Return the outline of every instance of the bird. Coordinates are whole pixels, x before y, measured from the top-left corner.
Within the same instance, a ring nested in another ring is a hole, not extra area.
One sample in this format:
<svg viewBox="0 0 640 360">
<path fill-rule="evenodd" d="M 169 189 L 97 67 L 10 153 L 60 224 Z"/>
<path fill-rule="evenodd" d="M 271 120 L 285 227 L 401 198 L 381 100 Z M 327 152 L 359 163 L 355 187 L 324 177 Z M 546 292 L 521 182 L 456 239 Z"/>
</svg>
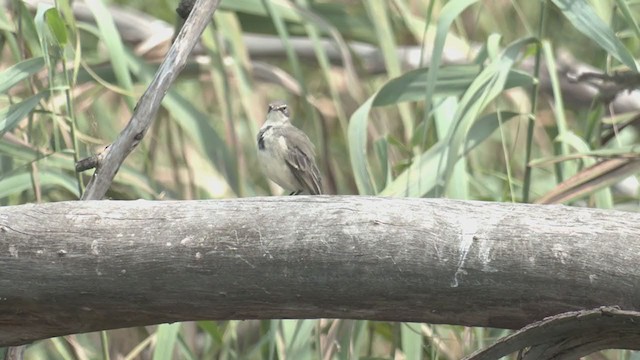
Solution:
<svg viewBox="0 0 640 360">
<path fill-rule="evenodd" d="M 287 104 L 281 101 L 269 103 L 266 120 L 257 135 L 257 149 L 259 165 L 266 176 L 292 195 L 304 194 L 317 195 L 322 194 L 321 176 L 315 161 L 315 153 L 313 144 L 303 131 L 292 125 Z"/>
</svg>

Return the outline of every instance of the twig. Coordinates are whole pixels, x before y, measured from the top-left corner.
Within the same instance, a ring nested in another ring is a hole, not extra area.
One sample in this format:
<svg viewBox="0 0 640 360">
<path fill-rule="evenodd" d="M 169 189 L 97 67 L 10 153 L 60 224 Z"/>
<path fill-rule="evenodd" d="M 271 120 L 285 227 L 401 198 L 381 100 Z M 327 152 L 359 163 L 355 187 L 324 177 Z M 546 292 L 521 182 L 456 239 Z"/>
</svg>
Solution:
<svg viewBox="0 0 640 360">
<path fill-rule="evenodd" d="M 599 93 L 599 97 L 603 99 L 606 103 L 610 102 L 625 90 L 630 91 L 637 89 L 640 84 L 640 75 L 628 71 L 622 72 L 617 71 L 612 74 L 607 74 L 592 72 L 585 72 L 577 75 L 567 74 L 569 80 L 577 83 L 580 82 L 584 82 L 598 89 Z"/>
<path fill-rule="evenodd" d="M 501 358 L 517 351 L 522 351 L 522 360 L 539 359 L 577 359 L 581 357 L 600 350 L 614 348 L 635 350 L 640 349 L 640 312 L 621 310 L 616 307 L 607 306 L 591 310 L 569 312 L 553 316 L 527 326 L 519 331 L 500 340 L 486 349 L 476 352 L 464 360 L 489 360 Z"/>
<path fill-rule="evenodd" d="M 87 170 L 96 168 L 103 160 L 108 152 L 109 152 L 110 146 L 107 146 L 101 153 L 79 160 L 75 165 L 76 172 L 82 172 Z"/>
<path fill-rule="evenodd" d="M 198 0 L 194 6 L 199 10 L 191 14 L 181 30 L 151 83 L 137 104 L 131 119 L 115 141 L 104 155 L 95 157 L 95 171 L 82 197 L 83 200 L 100 199 L 104 196 L 117 172 L 126 157 L 140 142 L 149 128 L 160 106 L 162 100 L 171 85 L 185 65 L 189 55 L 219 4 L 221 0 Z M 86 165 L 91 165 L 94 161 L 83 159 L 75 167 L 80 168 Z"/>
</svg>

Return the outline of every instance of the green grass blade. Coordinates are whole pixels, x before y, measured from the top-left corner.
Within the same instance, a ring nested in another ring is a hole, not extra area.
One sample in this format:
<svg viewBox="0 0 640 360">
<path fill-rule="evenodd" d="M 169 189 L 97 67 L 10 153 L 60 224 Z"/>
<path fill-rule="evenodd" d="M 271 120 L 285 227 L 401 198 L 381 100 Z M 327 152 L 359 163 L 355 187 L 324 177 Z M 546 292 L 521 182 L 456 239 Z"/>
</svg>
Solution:
<svg viewBox="0 0 640 360">
<path fill-rule="evenodd" d="M 401 347 L 406 359 L 413 359 L 418 360 L 423 359 L 423 342 L 424 340 L 421 332 L 419 323 L 402 323 L 400 328 L 401 332 Z"/>
<path fill-rule="evenodd" d="M 289 32 L 287 28 L 283 17 L 281 13 L 282 9 L 280 8 L 276 8 L 272 1 L 267 0 L 263 0 L 263 3 L 268 13 L 272 20 L 278 35 L 283 43 L 289 64 L 291 67 L 296 78 L 300 84 L 303 97 L 306 97 L 307 92 L 301 65 L 297 54 L 294 50 L 291 40 Z"/>
<path fill-rule="evenodd" d="M 59 169 L 69 173 L 75 173 L 75 164 L 70 153 L 66 152 L 43 153 L 26 146 L 3 141 L 0 141 L 0 154 L 10 156 L 14 162 L 13 168 L 16 169 L 20 166 L 25 166 L 35 161 L 42 166 L 52 169 Z M 120 169 L 117 176 L 114 180 L 114 184 L 129 186 L 134 193 L 133 198 L 145 198 L 143 199 L 157 198 L 158 196 L 151 187 L 149 179 L 127 164 L 124 164 Z M 76 194 L 78 190 L 76 182 L 76 190 L 72 193 Z"/>
<path fill-rule="evenodd" d="M 79 197 L 76 179 L 72 176 L 63 173 L 56 170 L 39 169 L 39 183 L 44 191 L 54 188 L 61 188 L 66 190 L 77 198 Z M 19 194 L 25 191 L 32 190 L 32 185 L 30 169 L 24 169 L 0 178 L 0 199 L 13 195 Z"/>
<path fill-rule="evenodd" d="M 6 132 L 10 131 L 25 117 L 38 106 L 40 100 L 45 98 L 49 95 L 49 90 L 45 90 L 24 100 L 19 103 L 11 105 L 0 110 L 0 139 Z"/>
<path fill-rule="evenodd" d="M 263 0 L 235 0 L 231 1 L 222 1 L 220 5 L 220 10 L 239 13 L 243 13 L 267 17 L 269 16 L 269 10 L 268 6 L 271 6 L 273 10 L 278 12 L 279 15 L 285 20 L 299 22 L 302 20 L 298 13 L 293 8 L 278 1 L 271 1 L 273 4 L 265 4 Z"/>
<path fill-rule="evenodd" d="M 364 5 L 368 13 L 381 49 L 387 73 L 391 77 L 396 77 L 400 75 L 402 70 L 400 62 L 398 58 L 396 41 L 394 32 L 389 19 L 389 4 L 385 1 L 364 1 Z M 413 117 L 409 107 L 403 104 L 399 106 L 399 113 L 404 129 L 405 137 L 409 140 L 413 135 L 413 131 L 415 126 Z"/>
<path fill-rule="evenodd" d="M 182 359 L 187 360 L 195 360 L 197 359 L 195 355 L 191 350 L 183 337 L 179 336 L 178 337 L 178 344 L 181 356 Z"/>
<path fill-rule="evenodd" d="M 238 171 L 235 161 L 229 161 L 232 157 L 228 146 L 211 122 L 211 115 L 206 114 L 195 107 L 193 102 L 188 99 L 173 86 L 167 93 L 163 100 L 162 104 L 171 114 L 173 118 L 185 132 L 188 137 L 198 151 L 209 158 L 215 166 L 218 171 L 226 177 L 228 183 L 236 193 L 240 190 L 234 184 L 239 184 Z M 131 68 L 136 75 L 143 79 L 149 79 L 152 75 L 152 71 L 143 61 L 131 55 L 129 58 Z"/>
<path fill-rule="evenodd" d="M 371 108 L 377 96 L 373 95 L 352 114 L 349 122 L 348 133 L 349 154 L 353 172 L 354 179 L 360 195 L 374 195 L 376 192 L 370 173 L 370 167 L 367 158 L 367 134 L 368 116 Z"/>
<path fill-rule="evenodd" d="M 367 159 L 367 127 L 368 115 L 370 110 L 377 98 L 377 94 L 374 94 L 353 113 L 350 119 L 348 130 L 349 150 L 351 163 L 354 175 L 355 182 L 360 194 L 367 195 L 373 195 L 376 191 L 371 178 L 370 169 Z M 431 66 L 428 71 L 425 87 L 422 90 L 422 99 L 427 99 L 427 103 L 431 101 L 437 82 L 438 72 L 441 61 L 441 57 L 449 27 L 455 18 L 465 9 L 478 0 L 458 0 L 448 2 L 443 9 L 438 25 L 438 29 L 431 62 Z M 383 96 L 385 97 L 392 92 L 388 92 Z"/>
<path fill-rule="evenodd" d="M 20 62 L 8 68 L 0 73 L 0 93 L 3 93 L 21 81 L 36 73 L 42 69 L 44 65 L 44 57 L 35 57 Z"/>
<path fill-rule="evenodd" d="M 455 123 L 454 115 L 459 104 L 455 97 L 448 97 L 434 109 L 434 117 L 435 127 L 438 134 L 438 138 L 444 138 L 451 128 Z M 446 187 L 446 197 L 456 199 L 469 199 L 469 180 L 464 159 L 460 159 L 456 164 L 452 170 L 449 186 Z"/>
<path fill-rule="evenodd" d="M 285 344 L 286 354 L 286 358 L 297 359 L 308 359 L 310 360 L 315 358 L 315 352 L 312 346 L 313 333 L 317 320 L 282 320 L 281 324 L 282 328 L 282 332 Z"/>
<path fill-rule="evenodd" d="M 412 161 L 412 165 L 398 176 L 384 189 L 380 193 L 381 196 L 398 196 L 421 197 L 434 190 L 439 185 L 443 185 L 437 181 L 442 175 L 444 171 L 444 167 L 440 163 L 442 158 L 447 156 L 449 147 L 445 146 L 445 141 L 443 140 L 437 143 L 424 153 L 415 157 Z M 509 112 L 502 112 L 500 113 L 494 113 L 483 116 L 476 120 L 472 126 L 467 137 L 462 155 L 466 154 L 473 149 L 491 135 L 500 125 L 499 117 L 504 123 L 520 114 Z"/>
<path fill-rule="evenodd" d="M 14 25 L 10 22 L 6 16 L 5 12 L 0 12 L 0 31 L 12 32 L 16 32 Z"/>
<path fill-rule="evenodd" d="M 299 6 L 297 8 L 303 16 L 311 21 L 304 25 L 307 32 L 312 43 L 321 72 L 328 86 L 330 96 L 336 109 L 338 120 L 345 133 L 348 126 L 347 117 L 339 92 L 335 77 L 332 73 L 331 65 L 325 47 L 323 46 L 321 33 L 322 29 L 331 34 L 342 55 L 344 60 L 346 54 L 349 54 L 346 44 L 337 30 L 321 18 L 307 9 L 309 7 L 308 0 L 298 0 Z M 347 76 L 353 78 L 353 66 L 350 62 L 351 60 L 349 56 L 344 65 Z M 358 87 L 355 83 L 353 87 Z"/>
<path fill-rule="evenodd" d="M 210 116 L 196 109 L 190 101 L 179 93 L 170 90 L 163 101 L 163 106 L 172 113 L 173 117 L 201 152 L 209 158 L 216 167 L 226 178 L 228 183 L 237 194 L 240 190 L 236 187 L 239 183 L 238 174 L 238 170 L 235 165 L 235 161 L 230 161 L 233 157 L 229 150 L 227 145 L 223 139 L 212 125 L 210 121 Z"/>
<path fill-rule="evenodd" d="M 447 186 L 453 168 L 461 155 L 466 138 L 473 123 L 480 115 L 483 110 L 504 90 L 507 78 L 510 70 L 525 46 L 534 41 L 534 38 L 523 38 L 512 43 L 479 74 L 462 97 L 455 117 L 454 124 L 446 138 L 446 142 L 451 147 L 451 151 L 447 153 L 447 157 L 443 164 L 445 168 L 439 183 L 443 184 Z"/>
<path fill-rule="evenodd" d="M 428 82 L 429 72 L 427 68 L 422 68 L 411 71 L 387 82 L 381 89 L 357 109 L 352 115 L 348 126 L 349 153 L 356 184 L 361 194 L 375 194 L 376 190 L 370 175 L 370 166 L 367 161 L 367 140 L 366 136 L 369 112 L 373 106 L 380 106 L 389 105 L 404 101 L 419 101 L 424 99 L 424 89 Z M 481 71 L 480 66 L 470 65 L 450 66 L 441 68 L 436 82 L 433 86 L 435 95 L 457 95 L 468 89 Z M 507 76 L 501 89 L 506 89 L 519 86 L 530 86 L 535 82 L 529 75 L 513 69 L 506 68 Z M 500 70 L 498 65 L 494 65 L 494 70 Z"/>
<path fill-rule="evenodd" d="M 576 29 L 595 42 L 602 48 L 633 71 L 638 72 L 638 66 L 633 56 L 624 45 L 616 36 L 612 29 L 598 16 L 590 4 L 585 0 L 553 0 L 553 2 L 573 25 Z"/>
<path fill-rule="evenodd" d="M 127 62 L 126 50 L 109 10 L 105 5 L 102 0 L 89 0 L 85 2 L 94 16 L 99 29 L 101 38 L 104 42 L 109 52 L 109 60 L 112 65 L 119 85 L 129 93 L 133 93 L 133 83 Z M 134 106 L 134 100 L 130 97 L 124 97 L 125 101 L 132 110 Z"/>
<path fill-rule="evenodd" d="M 174 348 L 178 339 L 180 329 L 182 324 L 180 323 L 175 323 L 171 324 L 163 324 L 159 325 L 156 331 L 156 344 L 153 355 L 153 360 L 170 360 L 174 358 Z"/>
<path fill-rule="evenodd" d="M 524 165 L 525 169 L 523 176 L 522 193 L 522 202 L 527 203 L 530 197 L 532 181 L 532 169 L 529 165 L 529 162 L 532 157 L 535 125 L 537 117 L 538 101 L 540 90 L 539 83 L 535 83 L 529 90 L 531 102 L 531 109 L 527 121 L 527 127 L 525 143 Z M 547 31 L 547 18 L 549 18 L 549 10 L 548 1 L 539 1 L 540 11 L 538 23 L 537 37 L 537 41 L 534 52 L 534 58 L 533 75 L 537 80 L 540 76 L 542 52 L 540 41 L 545 37 L 545 31 Z"/>
<path fill-rule="evenodd" d="M 101 337 L 103 359 L 106 360 L 110 360 L 109 343 L 109 338 L 108 333 L 106 330 L 102 330 L 101 332 L 100 330 L 100 339 Z"/>
<path fill-rule="evenodd" d="M 389 143 L 387 138 L 382 138 L 374 142 L 374 147 L 377 159 L 379 160 L 381 170 L 380 172 L 385 177 L 379 182 L 382 188 L 386 187 L 387 184 L 392 181 L 392 170 L 390 161 L 389 156 Z"/>
<path fill-rule="evenodd" d="M 42 52 L 44 55 L 46 65 L 49 70 L 47 73 L 50 85 L 54 84 L 53 79 L 55 75 L 55 72 L 51 70 L 55 64 L 56 58 L 56 52 L 50 53 L 50 49 L 52 50 L 55 48 L 51 38 L 50 32 L 49 32 L 45 22 L 45 14 L 54 7 L 50 4 L 42 3 L 38 3 L 37 10 L 34 18 L 34 22 Z"/>
<path fill-rule="evenodd" d="M 33 16 L 23 1 L 14 1 L 13 4 L 17 6 L 16 10 L 20 15 L 19 21 L 21 25 L 19 28 L 21 40 L 24 41 L 32 56 L 43 56 L 41 47 Z"/>
<path fill-rule="evenodd" d="M 377 93 L 374 106 L 380 106 L 391 105 L 399 102 L 412 101 L 419 101 L 424 99 L 424 89 L 428 82 L 429 68 L 420 68 L 408 72 L 387 82 Z M 438 78 L 435 84 L 433 94 L 439 96 L 458 95 L 466 91 L 482 69 L 479 65 L 453 65 L 440 68 L 438 74 Z M 527 87 L 533 85 L 534 80 L 530 75 L 518 70 L 511 69 L 508 74 L 504 89 L 516 87 Z"/>
<path fill-rule="evenodd" d="M 640 27 L 634 17 L 633 13 L 628 4 L 628 0 L 615 0 L 615 2 L 627 23 L 632 30 L 635 34 L 636 38 L 640 38 Z"/>
<path fill-rule="evenodd" d="M 68 36 L 65 24 L 64 23 L 60 14 L 56 8 L 50 8 L 44 13 L 46 23 L 51 34 L 53 38 L 57 43 L 60 47 L 64 47 L 68 41 Z"/>
<path fill-rule="evenodd" d="M 514 186 L 514 182 L 512 166 L 512 154 L 508 147 L 511 142 L 507 140 L 507 136 L 505 134 L 505 127 L 501 125 L 503 124 L 502 114 L 498 112 L 497 121 L 499 122 L 499 126 L 502 151 L 503 155 L 506 173 L 506 179 L 509 191 L 509 201 L 516 203 Z M 488 192 L 491 193 L 491 191 Z"/>
<path fill-rule="evenodd" d="M 555 104 L 553 108 L 558 134 L 561 137 L 565 136 L 569 131 L 565 115 L 564 103 L 558 77 L 558 73 L 554 55 L 551 45 L 549 41 L 543 40 L 542 43 L 542 50 L 545 57 L 546 63 L 549 70 L 549 77 L 551 82 L 554 100 Z M 575 174 L 577 168 L 566 162 L 556 166 L 557 175 L 559 182 Z M 559 155 L 567 155 L 569 152 L 568 146 L 563 142 L 559 142 L 558 151 Z"/>
<path fill-rule="evenodd" d="M 232 77 L 238 78 L 235 82 L 236 86 L 229 86 L 229 90 L 224 94 L 225 99 L 222 103 L 228 103 L 227 113 L 233 111 L 232 102 L 234 96 L 239 99 L 247 119 L 256 119 L 264 115 L 263 110 L 258 108 L 256 104 L 259 100 L 259 98 L 254 90 L 256 85 L 250 73 L 251 65 L 251 61 L 243 37 L 242 26 L 236 13 L 216 12 L 214 17 L 217 27 L 225 29 L 224 35 L 229 45 L 223 45 L 221 36 L 217 40 L 221 42 L 218 45 L 217 49 L 213 48 L 220 60 L 220 64 L 225 63 L 224 57 L 228 54 L 234 59 L 229 66 L 233 73 Z M 246 125 L 250 134 L 257 134 L 259 128 L 257 121 L 247 121 Z"/>
<path fill-rule="evenodd" d="M 466 154 L 487 139 L 492 133 L 498 129 L 500 125 L 514 118 L 521 115 L 519 113 L 508 111 L 501 111 L 484 115 L 476 120 L 472 125 L 465 140 L 465 144 L 463 154 Z"/>
<path fill-rule="evenodd" d="M 476 0 L 458 0 L 449 2 L 443 7 L 437 26 L 436 35 L 434 41 L 433 50 L 430 65 L 430 70 L 427 76 L 427 83 L 424 89 L 424 98 L 427 102 L 427 112 L 430 111 L 432 98 L 433 97 L 437 78 L 438 78 L 441 61 L 445 43 L 451 25 L 458 16 L 468 7 L 478 1 Z"/>
<path fill-rule="evenodd" d="M 437 181 L 443 169 L 439 164 L 442 157 L 447 155 L 448 149 L 443 142 L 439 142 L 420 155 L 413 158 L 410 167 L 404 171 L 399 175 L 378 194 L 381 196 L 392 196 L 421 197 L 431 191 L 436 187 Z"/>
<path fill-rule="evenodd" d="M 69 348 L 67 343 L 63 337 L 55 337 L 57 338 L 52 338 L 51 341 L 55 349 L 62 360 L 72 360 L 75 358 Z"/>
</svg>

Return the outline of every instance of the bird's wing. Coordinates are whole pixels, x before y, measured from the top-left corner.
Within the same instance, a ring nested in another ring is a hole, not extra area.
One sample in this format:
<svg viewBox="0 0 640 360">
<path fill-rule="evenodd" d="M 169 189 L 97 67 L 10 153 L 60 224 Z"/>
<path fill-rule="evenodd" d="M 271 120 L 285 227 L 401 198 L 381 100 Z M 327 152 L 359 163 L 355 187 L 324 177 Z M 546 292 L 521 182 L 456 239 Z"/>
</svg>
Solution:
<svg viewBox="0 0 640 360">
<path fill-rule="evenodd" d="M 315 162 L 315 155 L 312 143 L 302 131 L 292 126 L 288 131 L 287 142 L 288 151 L 285 159 L 288 166 L 296 179 L 307 193 L 313 195 L 317 195 L 322 194 L 321 178 L 320 173 Z"/>
</svg>

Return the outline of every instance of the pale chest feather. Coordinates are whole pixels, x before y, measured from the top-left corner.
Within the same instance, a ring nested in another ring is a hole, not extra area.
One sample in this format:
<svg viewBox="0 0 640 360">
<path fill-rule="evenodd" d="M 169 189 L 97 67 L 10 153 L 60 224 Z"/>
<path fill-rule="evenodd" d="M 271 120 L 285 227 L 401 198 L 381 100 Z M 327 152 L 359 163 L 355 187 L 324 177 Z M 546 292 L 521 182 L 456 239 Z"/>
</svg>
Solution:
<svg viewBox="0 0 640 360">
<path fill-rule="evenodd" d="M 268 128 L 258 139 L 258 160 L 261 168 L 265 175 L 277 184 L 287 190 L 298 190 L 299 186 L 297 181 L 294 177 L 286 162 L 286 155 L 288 148 L 286 139 L 281 135 L 275 135 L 273 128 Z"/>
</svg>

